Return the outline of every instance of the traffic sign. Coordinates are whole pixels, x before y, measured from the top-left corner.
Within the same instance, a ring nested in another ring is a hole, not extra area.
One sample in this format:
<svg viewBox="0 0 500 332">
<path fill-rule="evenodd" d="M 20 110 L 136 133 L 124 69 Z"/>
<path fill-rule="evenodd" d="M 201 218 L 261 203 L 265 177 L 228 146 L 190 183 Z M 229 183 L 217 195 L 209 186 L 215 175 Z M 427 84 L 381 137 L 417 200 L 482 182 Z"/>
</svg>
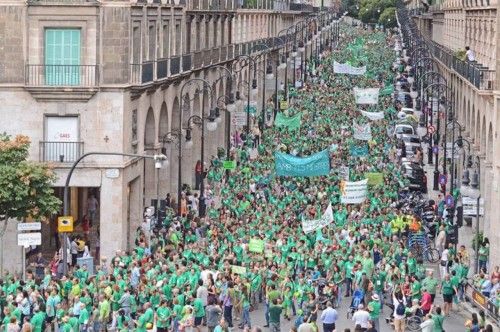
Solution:
<svg viewBox="0 0 500 332">
<path fill-rule="evenodd" d="M 439 184 L 442 185 L 446 185 L 447 183 L 447 176 L 443 174 L 442 173 L 439 177 Z"/>
<path fill-rule="evenodd" d="M 36 232 L 34 233 L 19 233 L 17 238 L 18 246 L 22 246 L 27 247 L 34 245 L 41 245 L 41 239 L 42 241 L 41 232 Z"/>
<path fill-rule="evenodd" d="M 466 216 L 476 216 L 477 212 L 477 199 L 472 198 L 465 196 L 462 197 L 463 211 L 463 215 Z M 481 197 L 480 202 L 479 211 L 479 215 L 484 215 L 484 201 Z"/>
<path fill-rule="evenodd" d="M 74 225 L 73 217 L 71 216 L 60 216 L 62 217 L 58 217 L 58 232 L 62 233 L 69 232 L 73 232 L 73 223 Z"/>
<path fill-rule="evenodd" d="M 439 151 L 439 149 L 437 145 L 435 145 L 434 147 L 433 145 L 432 152 L 437 155 Z"/>
<path fill-rule="evenodd" d="M 450 207 L 454 207 L 454 199 L 452 195 L 447 195 L 445 201 L 447 206 Z"/>
<path fill-rule="evenodd" d="M 17 229 L 19 232 L 26 231 L 30 231 L 41 230 L 41 222 L 27 222 L 25 223 L 20 223 L 17 225 Z"/>
<path fill-rule="evenodd" d="M 429 125 L 427 128 L 429 133 L 433 134 L 435 131 L 435 127 L 433 125 Z"/>
</svg>

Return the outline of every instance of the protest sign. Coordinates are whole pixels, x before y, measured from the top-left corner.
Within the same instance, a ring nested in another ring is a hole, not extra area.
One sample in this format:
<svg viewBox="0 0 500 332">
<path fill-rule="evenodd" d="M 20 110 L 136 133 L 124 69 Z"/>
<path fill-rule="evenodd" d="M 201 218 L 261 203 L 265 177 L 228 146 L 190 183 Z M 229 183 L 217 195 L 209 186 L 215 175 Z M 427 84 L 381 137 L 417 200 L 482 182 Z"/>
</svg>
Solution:
<svg viewBox="0 0 500 332">
<path fill-rule="evenodd" d="M 324 213 L 320 219 L 310 220 L 303 220 L 302 223 L 302 227 L 305 234 L 311 233 L 312 232 L 318 229 L 320 229 L 330 224 L 333 220 L 333 213 L 331 203 L 330 203 Z"/>
<path fill-rule="evenodd" d="M 308 157 L 299 157 L 279 152 L 275 152 L 275 168 L 277 176 L 316 176 L 327 175 L 330 170 L 329 150 L 324 150 Z"/>
<path fill-rule="evenodd" d="M 356 87 L 354 87 L 353 91 L 355 96 L 356 104 L 378 104 L 379 90 L 379 88 L 368 88 L 364 89 Z"/>
<path fill-rule="evenodd" d="M 295 130 L 300 128 L 301 122 L 301 113 L 297 113 L 297 114 L 291 117 L 289 117 L 285 116 L 282 112 L 279 112 L 276 117 L 275 122 L 276 127 L 284 127 L 290 130 Z"/>
<path fill-rule="evenodd" d="M 252 238 L 254 239 L 250 239 L 248 248 L 250 252 L 259 253 L 263 253 L 264 249 L 264 241 L 260 239 L 256 239 Z"/>
<path fill-rule="evenodd" d="M 225 160 L 227 161 L 223 161 L 223 168 L 226 170 L 234 170 L 236 167 L 236 161 L 232 160 Z"/>
<path fill-rule="evenodd" d="M 375 185 L 382 184 L 383 182 L 383 173 L 379 172 L 368 172 L 364 174 L 366 179 L 368 180 L 368 185 Z"/>
<path fill-rule="evenodd" d="M 367 179 L 363 180 L 354 182 L 342 181 L 340 185 L 341 197 L 341 203 L 346 204 L 358 204 L 363 202 L 366 198 L 367 194 L 368 180 Z"/>
<path fill-rule="evenodd" d="M 339 63 L 335 61 L 334 62 L 334 73 L 340 74 L 359 75 L 364 75 L 366 72 L 366 66 L 360 67 L 354 67 L 349 64 L 345 63 Z"/>
<path fill-rule="evenodd" d="M 355 122 L 353 122 L 353 129 L 354 131 L 353 136 L 355 139 L 368 141 L 372 139 L 371 128 L 370 124 L 369 123 L 362 125 L 360 125 Z"/>
<path fill-rule="evenodd" d="M 373 112 L 361 111 L 362 114 L 368 118 L 373 121 L 381 120 L 384 119 L 384 112 Z"/>
<path fill-rule="evenodd" d="M 231 267 L 231 272 L 234 273 L 242 275 L 246 274 L 246 267 L 239 266 L 233 265 Z"/>
<path fill-rule="evenodd" d="M 350 174 L 350 170 L 349 167 L 345 166 L 340 166 L 339 169 L 338 174 L 340 179 L 347 181 L 349 181 Z"/>
</svg>

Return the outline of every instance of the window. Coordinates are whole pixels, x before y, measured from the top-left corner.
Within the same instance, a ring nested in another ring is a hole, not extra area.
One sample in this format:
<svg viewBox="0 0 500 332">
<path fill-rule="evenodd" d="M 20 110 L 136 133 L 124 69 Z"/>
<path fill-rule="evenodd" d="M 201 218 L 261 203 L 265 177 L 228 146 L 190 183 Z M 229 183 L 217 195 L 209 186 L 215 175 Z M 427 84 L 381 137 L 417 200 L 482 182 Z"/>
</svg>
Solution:
<svg viewBox="0 0 500 332">
<path fill-rule="evenodd" d="M 149 50 L 148 59 L 153 61 L 154 59 L 155 61 L 156 45 L 156 27 L 155 25 L 151 25 L 149 28 Z"/>
<path fill-rule="evenodd" d="M 181 43 L 182 41 L 181 36 L 182 38 L 181 31 L 181 27 L 180 22 L 177 22 L 175 26 L 175 36 L 176 40 L 175 41 L 175 55 L 180 55 L 181 53 Z"/>
<path fill-rule="evenodd" d="M 54 29 L 50 28 L 45 30 L 45 83 L 48 85 L 80 85 L 80 66 L 81 34 L 80 29 Z"/>
<path fill-rule="evenodd" d="M 195 50 L 198 51 L 201 49 L 201 37 L 200 39 L 201 31 L 201 24 L 200 22 L 196 22 L 196 32 L 195 37 L 196 35 L 195 41 L 196 45 Z"/>
<path fill-rule="evenodd" d="M 81 154 L 82 145 L 79 141 L 79 120 L 77 116 L 47 116 L 45 119 L 45 140 L 42 145 L 44 161 L 55 161 L 68 162 L 75 161 Z"/>
<path fill-rule="evenodd" d="M 210 44 L 210 23 L 208 20 L 205 24 L 205 48 L 207 49 L 211 47 Z"/>
<path fill-rule="evenodd" d="M 132 39 L 133 37 L 132 44 L 133 42 L 132 48 L 133 46 L 132 59 L 132 63 L 136 64 L 140 63 L 141 45 L 140 26 L 139 28 L 138 26 L 133 28 L 133 32 Z"/>
<path fill-rule="evenodd" d="M 168 21 L 167 23 L 163 25 L 163 37 L 162 35 L 163 41 L 163 50 L 162 57 L 164 58 L 168 58 L 169 56 L 170 39 L 169 41 L 170 34 Z"/>
</svg>

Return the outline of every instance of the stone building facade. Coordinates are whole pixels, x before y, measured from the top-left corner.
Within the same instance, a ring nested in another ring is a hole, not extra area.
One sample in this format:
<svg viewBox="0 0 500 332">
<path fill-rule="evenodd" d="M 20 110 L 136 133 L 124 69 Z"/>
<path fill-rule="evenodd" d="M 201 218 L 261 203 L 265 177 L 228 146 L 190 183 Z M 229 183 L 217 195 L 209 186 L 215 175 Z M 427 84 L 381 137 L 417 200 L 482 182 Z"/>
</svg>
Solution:
<svg viewBox="0 0 500 332">
<path fill-rule="evenodd" d="M 100 233 L 93 242 L 93 246 L 100 246 L 100 256 L 112 257 L 117 249 L 130 248 L 133 244 L 136 228 L 140 226 L 144 207 L 150 205 L 152 200 L 177 191 L 178 157 L 176 144 L 170 133 L 178 131 L 182 107 L 184 120 L 190 115 L 202 115 L 229 90 L 224 72 L 218 65 L 228 67 L 239 54 L 251 54 L 262 42 L 273 49 L 278 33 L 313 14 L 302 10 L 291 10 L 288 2 L 264 0 L 248 1 L 224 0 L 180 0 L 116 1 L 0 0 L 0 130 L 12 135 L 25 134 L 31 138 L 30 159 L 52 163 L 58 176 L 56 192 L 62 199 L 62 189 L 72 163 L 85 153 L 96 151 L 141 154 L 166 154 L 169 162 L 157 171 L 151 159 L 114 156 L 89 156 L 82 160 L 71 178 L 70 214 L 79 220 L 88 212 L 88 197 L 95 196 L 99 203 Z M 193 149 L 182 153 L 182 183 L 194 184 L 194 168 L 200 152 L 200 130 L 193 129 Z M 217 147 L 225 145 L 229 136 L 222 124 L 216 132 L 206 132 L 205 162 L 216 153 Z M 200 92 L 196 85 L 187 87 L 181 97 L 180 90 L 184 83 L 193 78 L 202 78 L 210 83 L 211 96 Z M 44 225 L 44 240 L 55 248 L 55 219 L 48 225 Z M 13 222 L 2 244 L 4 248 L 17 248 Z M 19 269 L 18 250 L 12 250 L 5 262 L 5 268 Z M 243 89 L 248 79 L 246 70 L 240 70 L 233 83 L 233 89 Z M 274 82 L 265 90 L 261 88 L 256 100 L 268 100 L 274 92 Z M 265 56 L 256 63 L 265 70 Z M 281 70 L 278 77 L 281 86 L 285 70 Z M 278 49 L 267 57 L 278 55 Z M 226 120 L 223 111 L 221 124 Z"/>
<path fill-rule="evenodd" d="M 490 239 L 491 266 L 500 264 L 500 225 L 496 208 L 500 200 L 500 138 L 498 134 L 500 127 L 500 94 L 499 79 L 500 67 L 499 2 L 495 0 L 445 0 L 435 2 L 426 12 L 419 1 L 407 1 L 407 7 L 413 10 L 413 17 L 420 31 L 431 43 L 431 53 L 436 61 L 438 70 L 446 79 L 452 91 L 453 109 L 456 118 L 463 128 L 462 136 L 471 142 L 472 154 L 480 156 L 480 189 L 484 202 L 485 214 L 481 217 L 480 227 Z M 474 53 L 476 62 L 459 61 L 459 51 L 464 51 L 467 45 Z M 457 179 L 460 188 L 462 166 Z"/>
</svg>

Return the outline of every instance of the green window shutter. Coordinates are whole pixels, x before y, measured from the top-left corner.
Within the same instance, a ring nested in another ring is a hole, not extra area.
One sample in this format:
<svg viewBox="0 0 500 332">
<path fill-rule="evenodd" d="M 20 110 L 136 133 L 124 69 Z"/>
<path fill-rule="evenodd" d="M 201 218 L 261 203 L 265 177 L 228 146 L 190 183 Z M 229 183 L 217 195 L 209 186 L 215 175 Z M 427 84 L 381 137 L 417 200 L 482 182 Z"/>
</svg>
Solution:
<svg viewBox="0 0 500 332">
<path fill-rule="evenodd" d="M 80 29 L 45 29 L 45 79 L 47 85 L 80 85 L 80 59 L 81 55 L 80 52 L 81 48 Z"/>
</svg>

